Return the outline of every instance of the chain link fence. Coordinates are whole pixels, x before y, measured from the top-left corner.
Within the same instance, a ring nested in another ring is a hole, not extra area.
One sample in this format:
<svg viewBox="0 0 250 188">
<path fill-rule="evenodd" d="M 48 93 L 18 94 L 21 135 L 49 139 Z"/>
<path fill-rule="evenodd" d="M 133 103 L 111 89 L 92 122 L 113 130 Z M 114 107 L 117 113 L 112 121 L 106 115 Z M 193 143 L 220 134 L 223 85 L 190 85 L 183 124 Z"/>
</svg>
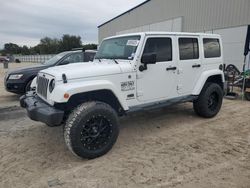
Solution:
<svg viewBox="0 0 250 188">
<path fill-rule="evenodd" d="M 14 55 L 14 61 L 19 60 L 21 62 L 29 62 L 38 63 L 42 63 L 48 60 L 56 55 L 57 54 L 50 54 L 48 55 Z"/>
</svg>

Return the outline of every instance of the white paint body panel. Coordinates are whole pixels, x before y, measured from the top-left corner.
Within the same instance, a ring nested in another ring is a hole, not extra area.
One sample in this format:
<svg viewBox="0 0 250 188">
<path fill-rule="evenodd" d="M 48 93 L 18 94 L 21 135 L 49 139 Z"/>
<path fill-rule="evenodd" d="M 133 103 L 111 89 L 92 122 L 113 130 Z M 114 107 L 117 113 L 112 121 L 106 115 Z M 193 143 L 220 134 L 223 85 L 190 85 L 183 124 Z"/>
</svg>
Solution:
<svg viewBox="0 0 250 188">
<path fill-rule="evenodd" d="M 140 35 L 141 37 L 134 59 L 130 61 L 128 60 L 117 60 L 118 64 L 113 60 L 102 59 L 100 63 L 98 59 L 91 63 L 83 63 L 73 64 L 57 67 L 47 69 L 40 72 L 38 76 L 43 76 L 49 79 L 56 79 L 55 89 L 50 93 L 48 90 L 47 99 L 40 97 L 52 106 L 55 103 L 66 103 L 69 99 L 64 99 L 64 94 L 67 93 L 71 97 L 76 94 L 99 90 L 111 90 L 120 103 L 124 110 L 129 110 L 134 107 L 155 103 L 181 97 L 195 95 L 199 95 L 200 92 L 209 76 L 217 75 L 221 75 L 224 81 L 223 71 L 219 70 L 219 65 L 223 64 L 223 56 L 217 58 L 205 59 L 201 40 L 204 38 L 217 38 L 221 41 L 220 36 L 218 35 L 205 34 L 152 32 L 143 33 L 129 34 L 132 35 Z M 173 60 L 168 62 L 164 62 L 148 65 L 148 69 L 142 72 L 138 71 L 141 64 L 141 58 L 146 39 L 152 37 L 168 37 L 172 39 Z M 189 68 L 194 63 L 199 63 L 202 65 L 200 70 L 194 70 L 180 65 L 179 56 L 178 37 L 195 37 L 199 38 L 200 54 L 200 59 L 197 60 L 188 64 Z M 133 82 L 133 89 L 129 90 L 123 90 L 121 84 L 125 82 Z M 188 85 L 184 92 L 178 91 L 178 85 Z M 175 66 L 177 67 L 176 71 L 165 71 L 168 66 Z M 62 74 L 65 74 L 67 78 L 67 83 L 63 83 Z M 129 95 L 133 95 L 135 97 L 128 98 Z M 129 35 L 120 35 L 124 37 Z M 180 74 L 183 72 L 184 76 Z M 186 79 L 190 77 L 192 79 Z"/>
<path fill-rule="evenodd" d="M 224 75 L 223 77 L 223 72 L 219 70 L 209 70 L 202 72 L 202 73 L 200 77 L 197 81 L 192 93 L 194 95 L 199 95 L 208 77 L 209 78 L 210 76 L 217 75 L 222 75 L 223 82 L 225 82 Z"/>
</svg>

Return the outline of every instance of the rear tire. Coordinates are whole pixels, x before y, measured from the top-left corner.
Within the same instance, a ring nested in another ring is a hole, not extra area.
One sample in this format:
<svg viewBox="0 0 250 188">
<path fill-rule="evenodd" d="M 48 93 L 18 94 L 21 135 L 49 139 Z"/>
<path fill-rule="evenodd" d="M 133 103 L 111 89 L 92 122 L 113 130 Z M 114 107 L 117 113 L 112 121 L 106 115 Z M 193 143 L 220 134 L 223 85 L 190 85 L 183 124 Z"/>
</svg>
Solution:
<svg viewBox="0 0 250 188">
<path fill-rule="evenodd" d="M 101 156 L 107 153 L 113 146 L 117 139 L 119 133 L 118 118 L 116 111 L 111 107 L 107 104 L 102 102 L 93 101 L 91 102 L 87 102 L 80 105 L 71 113 L 66 122 L 64 129 L 64 134 L 65 142 L 70 151 L 74 154 L 82 158 L 93 159 Z"/>
<path fill-rule="evenodd" d="M 207 118 L 211 118 L 217 115 L 221 108 L 223 99 L 223 91 L 221 87 L 218 84 L 214 83 L 206 83 L 199 96 L 198 99 L 193 102 L 193 106 L 194 110 L 199 116 Z"/>
</svg>

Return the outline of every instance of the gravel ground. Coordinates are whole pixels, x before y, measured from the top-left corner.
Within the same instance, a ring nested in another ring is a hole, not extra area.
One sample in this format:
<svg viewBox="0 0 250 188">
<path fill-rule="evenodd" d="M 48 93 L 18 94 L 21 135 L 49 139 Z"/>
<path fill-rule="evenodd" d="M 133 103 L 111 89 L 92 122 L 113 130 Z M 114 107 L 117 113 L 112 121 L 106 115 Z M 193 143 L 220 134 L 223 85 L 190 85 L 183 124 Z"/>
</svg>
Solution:
<svg viewBox="0 0 250 188">
<path fill-rule="evenodd" d="M 32 121 L 27 117 L 25 111 L 18 106 L 18 96 L 3 91 L 3 84 L 0 82 L 0 160 L 0 186 L 5 188 L 14 187 L 61 187 L 65 188 L 72 187 L 98 187 L 102 188 L 129 187 L 161 187 L 192 188 L 196 187 L 203 188 L 213 187 L 218 188 L 250 188 L 250 102 L 237 100 L 235 101 L 225 100 L 220 114 L 212 119 L 203 119 L 195 115 L 192 108 L 192 104 L 188 103 L 152 111 L 137 113 L 120 119 L 121 129 L 119 138 L 113 149 L 106 155 L 94 160 L 82 160 L 72 155 L 65 146 L 63 138 L 62 127 L 50 128 L 41 123 Z M 0 69 L 0 76 L 2 81 L 4 71 Z"/>
</svg>

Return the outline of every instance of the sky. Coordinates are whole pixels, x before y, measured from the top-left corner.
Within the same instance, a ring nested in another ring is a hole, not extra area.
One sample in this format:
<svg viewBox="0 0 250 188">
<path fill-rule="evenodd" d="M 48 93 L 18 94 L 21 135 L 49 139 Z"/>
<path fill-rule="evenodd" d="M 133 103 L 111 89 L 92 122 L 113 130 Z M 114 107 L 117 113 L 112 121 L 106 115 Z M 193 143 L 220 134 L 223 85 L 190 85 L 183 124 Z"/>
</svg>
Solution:
<svg viewBox="0 0 250 188">
<path fill-rule="evenodd" d="M 97 26 L 105 22 L 135 6 L 145 1 L 143 0 L 70 0 L 0 0 L 0 49 L 3 48 L 3 44 L 11 42 L 20 45 L 34 46 L 38 44 L 41 38 L 47 36 L 53 38 L 60 38 L 63 34 L 67 34 L 81 36 L 83 43 L 97 43 L 98 37 L 98 31 Z"/>
</svg>

